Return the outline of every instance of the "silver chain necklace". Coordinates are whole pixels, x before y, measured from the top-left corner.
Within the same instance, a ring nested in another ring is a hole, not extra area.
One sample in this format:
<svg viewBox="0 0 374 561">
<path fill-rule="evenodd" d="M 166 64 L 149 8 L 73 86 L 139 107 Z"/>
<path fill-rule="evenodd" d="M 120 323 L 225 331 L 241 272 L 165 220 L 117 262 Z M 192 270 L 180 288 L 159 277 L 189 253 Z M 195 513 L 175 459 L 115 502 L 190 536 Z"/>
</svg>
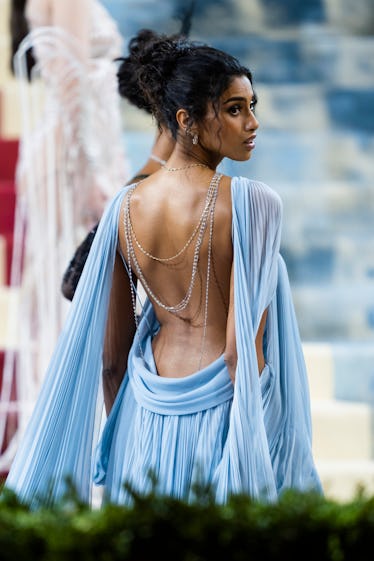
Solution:
<svg viewBox="0 0 374 561">
<path fill-rule="evenodd" d="M 205 205 L 199 220 L 187 242 L 184 245 L 177 253 L 172 256 L 163 258 L 159 257 L 153 255 L 145 249 L 139 241 L 134 230 L 131 218 L 130 207 L 129 210 L 129 223 L 132 236 L 139 250 L 146 256 L 152 260 L 162 263 L 166 263 L 174 260 L 181 256 L 187 249 L 192 242 L 200 228 L 205 215 L 209 212 L 209 208 L 212 202 L 212 198 L 214 195 L 215 185 L 211 182 L 208 189 L 206 199 Z M 134 189 L 132 189 L 129 195 L 130 197 Z"/>
<path fill-rule="evenodd" d="M 125 234 L 130 262 L 128 263 L 130 270 L 133 262 L 138 277 L 147 293 L 155 302 L 161 308 L 171 313 L 177 314 L 184 310 L 187 306 L 191 298 L 196 276 L 200 250 L 209 217 L 209 207 L 203 217 L 196 242 L 193 260 L 191 278 L 186 294 L 177 305 L 171 306 L 163 303 L 151 289 L 144 275 L 137 258 L 132 241 L 130 222 L 130 203 L 131 195 L 136 187 L 136 183 L 129 192 L 126 202 L 125 213 Z M 217 190 L 222 174 L 215 174 L 211 180 L 211 184 L 213 192 Z M 212 196 L 212 200 L 216 199 Z"/>
<path fill-rule="evenodd" d="M 201 246 L 209 220 L 209 234 L 207 258 L 207 271 L 202 342 L 199 363 L 199 369 L 200 371 L 205 348 L 205 342 L 207 329 L 209 289 L 211 267 L 214 213 L 218 192 L 218 187 L 222 174 L 216 172 L 210 183 L 207 196 L 207 201 L 198 225 L 198 233 L 199 232 L 195 247 L 193 259 L 190 283 L 185 295 L 179 303 L 173 306 L 166 305 L 154 294 L 146 280 L 139 264 L 132 242 L 132 232 L 130 216 L 130 203 L 131 195 L 138 184 L 136 184 L 129 190 L 124 211 L 124 218 L 125 236 L 127 248 L 127 255 L 128 269 L 131 291 L 131 297 L 134 314 L 136 329 L 138 332 L 138 320 L 136 312 L 136 298 L 132 274 L 132 264 L 134 264 L 137 275 L 147 293 L 154 301 L 158 305 L 163 309 L 173 314 L 177 314 L 185 309 L 189 304 L 195 282 Z M 139 340 L 140 351 L 144 360 L 143 352 Z"/>
<path fill-rule="evenodd" d="M 218 193 L 218 189 L 216 189 L 214 195 L 214 199 L 211 206 L 210 213 L 209 236 L 208 244 L 207 261 L 207 271 L 206 280 L 205 301 L 204 314 L 203 327 L 203 331 L 201 347 L 199 363 L 198 370 L 201 370 L 201 367 L 205 349 L 205 343 L 207 331 L 208 311 L 209 290 L 210 276 L 211 267 L 212 251 L 213 234 L 214 214 L 217 197 Z M 219 181 L 222 176 L 221 174 L 218 180 Z"/>
<path fill-rule="evenodd" d="M 166 164 L 162 165 L 162 169 L 169 172 L 173 172 L 185 170 L 197 167 L 209 168 L 210 167 L 206 164 L 198 163 L 188 164 L 184 166 L 178 167 L 168 167 Z"/>
</svg>

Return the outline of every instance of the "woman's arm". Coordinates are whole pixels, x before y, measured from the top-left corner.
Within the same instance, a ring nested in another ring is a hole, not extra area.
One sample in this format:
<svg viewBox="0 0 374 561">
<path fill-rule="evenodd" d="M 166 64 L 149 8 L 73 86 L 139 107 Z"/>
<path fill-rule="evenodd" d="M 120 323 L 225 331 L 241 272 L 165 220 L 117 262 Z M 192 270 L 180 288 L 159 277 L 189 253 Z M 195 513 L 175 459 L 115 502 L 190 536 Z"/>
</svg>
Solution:
<svg viewBox="0 0 374 561">
<path fill-rule="evenodd" d="M 131 296 L 130 284 L 128 275 L 123 263 L 121 256 L 117 253 L 115 261 L 110 299 L 104 344 L 103 359 L 103 381 L 104 401 L 107 415 L 110 412 L 127 367 L 128 356 L 133 340 L 136 328 Z"/>
<path fill-rule="evenodd" d="M 164 128 L 157 129 L 150 155 L 144 164 L 138 171 L 136 175 L 150 175 L 159 170 L 161 166 L 161 162 L 168 160 L 175 147 L 175 142 L 169 130 Z"/>
<path fill-rule="evenodd" d="M 235 330 L 234 298 L 234 266 L 232 265 L 230 280 L 230 298 L 226 332 L 226 343 L 224 355 L 224 359 L 229 372 L 230 377 L 233 383 L 235 382 L 235 375 L 237 363 L 237 352 Z M 256 336 L 255 343 L 259 373 L 261 373 L 265 365 L 265 358 L 263 352 L 263 339 L 266 323 L 268 310 L 266 309 L 263 314 L 260 323 Z"/>
</svg>

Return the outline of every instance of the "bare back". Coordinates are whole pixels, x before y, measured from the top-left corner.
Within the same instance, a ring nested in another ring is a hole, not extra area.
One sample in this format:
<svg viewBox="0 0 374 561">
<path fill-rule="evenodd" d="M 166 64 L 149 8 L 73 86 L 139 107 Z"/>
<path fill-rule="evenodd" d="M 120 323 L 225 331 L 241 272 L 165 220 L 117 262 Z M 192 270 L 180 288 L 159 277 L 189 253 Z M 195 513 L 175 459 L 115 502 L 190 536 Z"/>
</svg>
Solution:
<svg viewBox="0 0 374 561">
<path fill-rule="evenodd" d="M 145 278 L 154 295 L 167 306 L 172 306 L 181 301 L 187 293 L 190 282 L 197 236 L 191 237 L 201 217 L 213 172 L 208 169 L 191 169 L 184 173 L 169 173 L 162 171 L 143 181 L 137 185 L 130 198 L 130 215 L 137 242 L 133 243 L 135 254 Z M 171 313 L 153 302 L 156 315 L 161 327 L 153 340 L 154 357 L 159 376 L 180 377 L 188 375 L 209 364 L 223 353 L 225 348 L 227 319 L 230 294 L 230 277 L 232 265 L 231 212 L 231 178 L 223 176 L 219 184 L 213 222 L 210 266 L 208 272 L 209 221 L 200 248 L 196 279 L 187 308 L 177 314 Z M 124 223 L 124 215 L 126 207 L 127 196 L 122 205 L 119 230 L 121 251 L 126 258 L 128 254 Z M 176 255 L 185 248 L 175 260 L 159 262 L 144 254 L 144 250 L 155 257 L 166 258 Z M 208 313 L 205 315 L 207 291 L 208 297 Z M 204 337 L 205 317 L 207 321 Z M 210 280 L 207 290 L 207 276 Z"/>
</svg>

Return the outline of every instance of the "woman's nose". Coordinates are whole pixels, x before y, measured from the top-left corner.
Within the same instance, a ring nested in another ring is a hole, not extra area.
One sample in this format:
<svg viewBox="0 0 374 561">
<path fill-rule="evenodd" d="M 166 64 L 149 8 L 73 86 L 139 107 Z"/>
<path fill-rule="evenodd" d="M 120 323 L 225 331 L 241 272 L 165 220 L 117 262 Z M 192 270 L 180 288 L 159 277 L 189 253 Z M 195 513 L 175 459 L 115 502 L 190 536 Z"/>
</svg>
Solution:
<svg viewBox="0 0 374 561">
<path fill-rule="evenodd" d="M 246 120 L 245 130 L 248 131 L 253 130 L 257 130 L 259 126 L 259 122 L 256 117 L 253 111 L 251 110 L 250 110 L 247 121 Z"/>
<path fill-rule="evenodd" d="M 246 131 L 257 130 L 260 125 L 260 124 L 257 119 L 256 116 L 252 110 L 253 109 L 249 109 L 248 113 L 248 117 L 245 124 L 245 129 Z"/>
</svg>

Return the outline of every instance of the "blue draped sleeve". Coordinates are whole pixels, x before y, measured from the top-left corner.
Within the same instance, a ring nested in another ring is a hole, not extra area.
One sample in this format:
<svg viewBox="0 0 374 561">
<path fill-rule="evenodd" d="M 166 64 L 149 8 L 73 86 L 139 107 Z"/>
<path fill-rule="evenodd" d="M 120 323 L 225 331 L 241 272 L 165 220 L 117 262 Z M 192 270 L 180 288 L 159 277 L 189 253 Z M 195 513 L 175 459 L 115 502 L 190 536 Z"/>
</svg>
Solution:
<svg viewBox="0 0 374 561">
<path fill-rule="evenodd" d="M 319 480 L 312 458 L 310 409 L 307 379 L 301 343 L 296 321 L 286 270 L 279 253 L 282 211 L 281 201 L 276 193 L 264 184 L 239 177 L 232 179 L 233 242 L 234 254 L 234 298 L 236 345 L 238 358 L 229 433 L 217 479 L 218 499 L 223 500 L 231 493 L 244 492 L 258 498 L 275 499 L 283 488 L 321 489 Z M 255 341 L 256 335 L 264 310 L 268 309 L 265 350 L 266 366 L 259 377 Z"/>
<path fill-rule="evenodd" d="M 118 238 L 118 218 L 121 202 L 128 187 L 125 187 L 111 202 L 101 220 L 65 323 L 49 365 L 42 387 L 25 433 L 20 444 L 6 481 L 6 487 L 14 490 L 21 500 L 36 504 L 40 497 L 53 503 L 66 491 L 66 477 L 72 479 L 82 500 L 89 502 L 92 481 L 93 455 L 96 445 L 98 419 L 103 411 L 100 403 L 97 407 L 100 384 L 103 344 L 111 283 Z"/>
</svg>

